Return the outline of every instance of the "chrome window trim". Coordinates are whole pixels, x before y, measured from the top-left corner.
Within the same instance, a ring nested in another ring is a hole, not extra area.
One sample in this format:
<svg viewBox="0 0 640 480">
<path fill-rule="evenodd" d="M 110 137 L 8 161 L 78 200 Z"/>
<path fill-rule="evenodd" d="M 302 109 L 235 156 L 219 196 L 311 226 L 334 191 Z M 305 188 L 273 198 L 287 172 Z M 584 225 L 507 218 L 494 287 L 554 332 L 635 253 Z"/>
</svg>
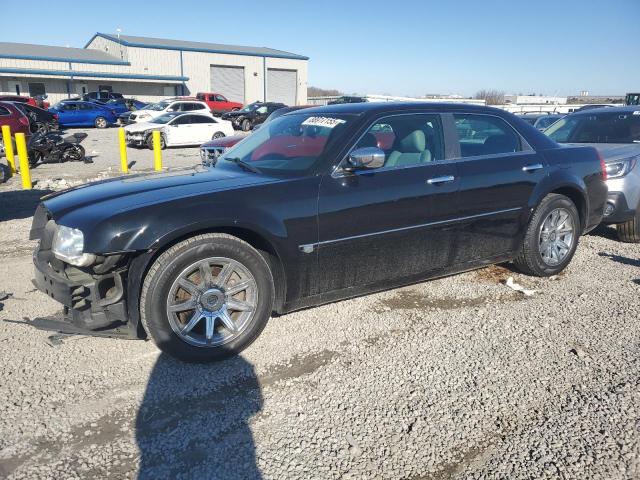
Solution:
<svg viewBox="0 0 640 480">
<path fill-rule="evenodd" d="M 375 232 L 328 240 L 307 244 L 299 245 L 299 250 L 303 253 L 312 253 L 316 247 L 351 240 L 405 231 L 438 225 L 455 223 L 473 219 L 519 211 L 523 209 L 523 207 L 516 207 L 512 208 L 461 217 L 445 220 L 436 221 L 427 223 L 391 229 Z"/>
</svg>

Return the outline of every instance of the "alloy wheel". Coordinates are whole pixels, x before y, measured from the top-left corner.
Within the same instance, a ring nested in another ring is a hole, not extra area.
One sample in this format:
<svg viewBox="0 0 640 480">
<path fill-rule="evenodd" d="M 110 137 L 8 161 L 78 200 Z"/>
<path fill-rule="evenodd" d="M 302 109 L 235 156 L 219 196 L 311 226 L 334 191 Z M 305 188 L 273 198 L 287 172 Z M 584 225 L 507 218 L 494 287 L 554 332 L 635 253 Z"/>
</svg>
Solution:
<svg viewBox="0 0 640 480">
<path fill-rule="evenodd" d="M 571 214 L 566 208 L 556 208 L 550 212 L 542 223 L 539 236 L 539 251 L 542 258 L 543 262 L 550 266 L 555 266 L 561 263 L 571 251 L 575 237 L 574 224 Z"/>
<path fill-rule="evenodd" d="M 258 304 L 258 290 L 256 281 L 247 268 L 238 261 L 223 257 L 213 257 L 200 260 L 187 267 L 176 277 L 170 288 L 166 306 L 168 319 L 174 333 L 185 342 L 198 347 L 217 347 L 229 343 L 240 335 L 251 322 Z"/>
</svg>

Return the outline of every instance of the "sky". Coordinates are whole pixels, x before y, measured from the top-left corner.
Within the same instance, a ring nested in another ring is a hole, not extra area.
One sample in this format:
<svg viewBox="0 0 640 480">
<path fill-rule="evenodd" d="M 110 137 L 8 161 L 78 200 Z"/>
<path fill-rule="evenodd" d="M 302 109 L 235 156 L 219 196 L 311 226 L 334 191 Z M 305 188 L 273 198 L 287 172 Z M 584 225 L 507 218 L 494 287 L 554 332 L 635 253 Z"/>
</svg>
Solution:
<svg viewBox="0 0 640 480">
<path fill-rule="evenodd" d="M 2 22 L 0 41 L 83 47 L 95 32 L 115 33 L 119 27 L 123 34 L 275 48 L 309 56 L 309 85 L 351 93 L 417 96 L 432 93 L 471 95 L 481 89 L 494 89 L 510 93 L 557 95 L 574 95 L 585 89 L 594 95 L 617 95 L 640 90 L 640 0 L 406 0 L 366 1 L 214 0 L 204 1 L 182 0 L 127 1 L 115 0 L 95 4 L 62 0 L 51 1 L 33 0 L 29 2 L 29 21 Z M 25 18 L 24 5 L 12 0 L 0 0 L 0 18 Z"/>
</svg>

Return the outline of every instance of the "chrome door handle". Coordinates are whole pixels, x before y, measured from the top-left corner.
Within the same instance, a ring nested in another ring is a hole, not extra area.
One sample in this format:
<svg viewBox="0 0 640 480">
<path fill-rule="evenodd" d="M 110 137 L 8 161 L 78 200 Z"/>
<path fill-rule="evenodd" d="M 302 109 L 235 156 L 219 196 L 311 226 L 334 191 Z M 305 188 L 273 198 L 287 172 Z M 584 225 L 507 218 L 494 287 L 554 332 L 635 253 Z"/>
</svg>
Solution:
<svg viewBox="0 0 640 480">
<path fill-rule="evenodd" d="M 440 177 L 435 177 L 427 180 L 426 183 L 430 185 L 434 185 L 451 182 L 455 180 L 455 176 L 442 176 Z"/>
<path fill-rule="evenodd" d="M 533 172 L 541 169 L 545 167 L 542 164 L 538 163 L 536 164 L 532 164 L 522 167 L 522 170 L 525 172 Z"/>
</svg>

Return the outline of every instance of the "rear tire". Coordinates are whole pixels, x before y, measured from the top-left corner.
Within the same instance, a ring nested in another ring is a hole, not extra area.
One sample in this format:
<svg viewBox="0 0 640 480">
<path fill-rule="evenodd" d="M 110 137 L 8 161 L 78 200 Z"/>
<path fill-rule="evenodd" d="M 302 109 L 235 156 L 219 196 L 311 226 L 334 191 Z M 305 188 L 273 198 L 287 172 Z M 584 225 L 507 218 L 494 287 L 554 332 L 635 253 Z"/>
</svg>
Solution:
<svg viewBox="0 0 640 480">
<path fill-rule="evenodd" d="M 526 231 L 520 253 L 513 262 L 517 269 L 526 274 L 534 276 L 546 277 L 558 274 L 568 266 L 576 250 L 582 229 L 579 215 L 576 206 L 568 197 L 558 194 L 548 194 L 541 202 L 532 216 Z M 569 248 L 559 247 L 560 244 Z M 564 233 L 571 229 L 571 233 Z"/>
<path fill-rule="evenodd" d="M 222 132 L 217 132 L 212 136 L 212 140 L 213 140 L 219 139 L 225 137 L 225 134 Z"/>
<path fill-rule="evenodd" d="M 99 116 L 98 118 L 97 116 L 94 123 L 96 128 L 100 128 L 101 129 L 106 128 L 108 127 L 108 123 L 106 119 L 103 117 Z"/>
<path fill-rule="evenodd" d="M 144 280 L 140 301 L 140 317 L 144 329 L 160 349 L 173 356 L 187 362 L 211 362 L 238 354 L 255 340 L 263 330 L 271 315 L 274 299 L 273 277 L 266 261 L 260 253 L 244 241 L 227 234 L 212 233 L 194 236 L 175 245 L 160 255 L 150 268 Z M 229 265 L 226 275 L 215 265 Z M 213 317 L 211 330 L 209 323 L 209 317 Z M 239 290 L 235 293 L 231 293 L 234 287 Z"/>
<path fill-rule="evenodd" d="M 626 222 L 617 225 L 616 227 L 618 239 L 623 242 L 632 243 L 640 243 L 640 204 L 637 209 L 634 217 Z"/>
</svg>

